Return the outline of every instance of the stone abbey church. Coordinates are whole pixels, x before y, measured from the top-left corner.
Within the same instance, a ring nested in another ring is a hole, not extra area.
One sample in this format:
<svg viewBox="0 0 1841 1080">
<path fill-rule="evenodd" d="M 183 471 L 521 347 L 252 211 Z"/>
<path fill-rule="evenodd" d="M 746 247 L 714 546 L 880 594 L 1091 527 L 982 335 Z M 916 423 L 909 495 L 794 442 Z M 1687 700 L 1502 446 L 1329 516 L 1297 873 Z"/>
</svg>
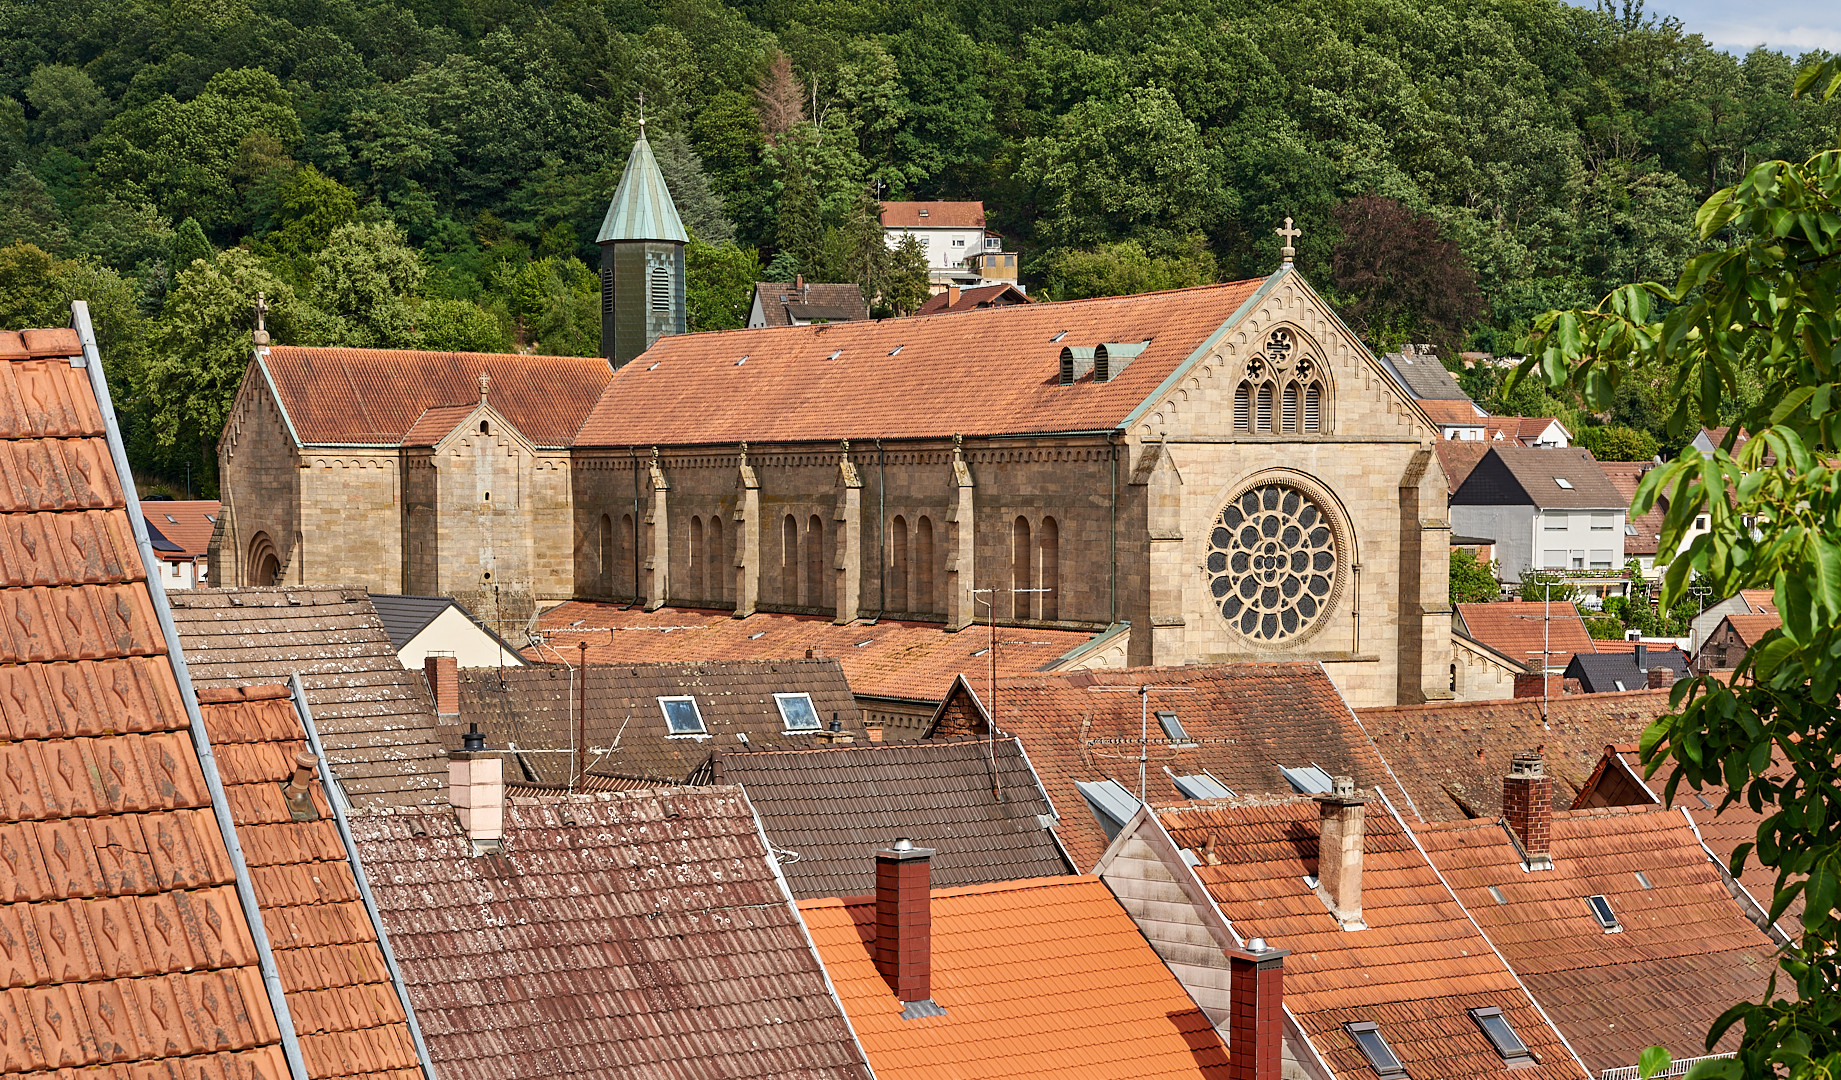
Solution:
<svg viewBox="0 0 1841 1080">
<path fill-rule="evenodd" d="M 212 580 L 227 584 L 356 583 L 377 592 L 454 596 L 511 633 L 548 605 L 570 598 L 693 608 L 929 622 L 950 633 L 976 622 L 1123 633 L 1131 665 L 1258 659 L 1320 661 L 1354 706 L 1449 699 L 1451 652 L 1445 479 L 1433 456 L 1437 430 L 1286 260 L 1271 277 L 1147 295 L 1003 307 L 925 317 L 690 334 L 684 332 L 683 230 L 642 135 L 601 229 L 605 356 L 577 358 L 258 346 L 219 446 L 223 509 L 211 547 Z"/>
</svg>

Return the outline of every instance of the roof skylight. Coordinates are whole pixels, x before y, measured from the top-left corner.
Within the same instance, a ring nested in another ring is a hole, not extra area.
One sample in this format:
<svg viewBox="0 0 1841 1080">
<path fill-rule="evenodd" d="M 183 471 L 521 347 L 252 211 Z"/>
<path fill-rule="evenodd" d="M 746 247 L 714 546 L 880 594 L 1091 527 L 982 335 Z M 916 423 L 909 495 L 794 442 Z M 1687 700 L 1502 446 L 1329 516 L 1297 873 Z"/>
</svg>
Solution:
<svg viewBox="0 0 1841 1080">
<path fill-rule="evenodd" d="M 1288 783 L 1298 794 L 1316 794 L 1327 793 L 1332 790 L 1333 782 L 1329 774 L 1317 766 L 1313 764 L 1296 768 L 1280 766 L 1281 772 Z"/>
<path fill-rule="evenodd" d="M 1172 780 L 1181 793 L 1192 799 L 1214 799 L 1234 797 L 1235 793 L 1210 774 L 1203 773 L 1192 775 L 1172 775 Z"/>
<path fill-rule="evenodd" d="M 1585 899 L 1591 914 L 1606 934 L 1622 932 L 1623 928 L 1611 908 L 1606 897 L 1602 895 L 1593 895 Z"/>
<path fill-rule="evenodd" d="M 1643 889 L 1648 890 L 1653 889 L 1653 885 L 1649 878 L 1641 871 L 1635 871 L 1634 873 L 1637 880 Z"/>
<path fill-rule="evenodd" d="M 1096 782 L 1076 781 L 1076 787 L 1105 831 L 1110 842 L 1138 810 L 1140 803 L 1132 792 L 1114 780 L 1108 779 Z"/>
<path fill-rule="evenodd" d="M 1498 1007 L 1474 1008 L 1468 1011 L 1506 1064 L 1519 1064 L 1532 1061 L 1532 1054 Z"/>
<path fill-rule="evenodd" d="M 746 363 L 749 358 L 748 355 L 744 354 L 735 362 L 735 366 L 741 366 Z"/>
<path fill-rule="evenodd" d="M 1166 738 L 1176 742 L 1187 743 L 1191 741 L 1177 715 L 1174 711 L 1158 711 L 1156 716 Z"/>
<path fill-rule="evenodd" d="M 1059 342 L 1066 337 L 1068 331 L 1063 330 L 1050 339 L 1051 343 L 1055 342 Z"/>
<path fill-rule="evenodd" d="M 821 725 L 814 706 L 808 693 L 775 693 L 774 699 L 786 732 L 819 730 Z"/>
<path fill-rule="evenodd" d="M 898 345 L 889 351 L 888 356 L 895 356 L 899 354 L 905 346 L 903 345 Z"/>
<path fill-rule="evenodd" d="M 1377 1075 L 1384 1078 L 1406 1076 L 1406 1070 L 1380 1032 L 1376 1023 L 1367 1021 L 1345 1023 L 1345 1029 Z"/>
<path fill-rule="evenodd" d="M 1494 885 L 1491 885 L 1487 887 L 1489 893 L 1496 903 L 1500 905 L 1506 904 L 1506 899 L 1505 895 L 1500 888 Z"/>
<path fill-rule="evenodd" d="M 668 725 L 668 735 L 697 735 L 708 734 L 695 699 L 689 695 L 657 698 Z"/>
<path fill-rule="evenodd" d="M 749 635 L 749 640 L 757 640 L 764 636 L 765 636 L 766 631 L 757 631 L 756 633 Z"/>
<path fill-rule="evenodd" d="M 1560 488 L 1573 491 L 1574 487 L 1569 479 L 1562 477 L 1554 477 L 1555 482 Z"/>
</svg>

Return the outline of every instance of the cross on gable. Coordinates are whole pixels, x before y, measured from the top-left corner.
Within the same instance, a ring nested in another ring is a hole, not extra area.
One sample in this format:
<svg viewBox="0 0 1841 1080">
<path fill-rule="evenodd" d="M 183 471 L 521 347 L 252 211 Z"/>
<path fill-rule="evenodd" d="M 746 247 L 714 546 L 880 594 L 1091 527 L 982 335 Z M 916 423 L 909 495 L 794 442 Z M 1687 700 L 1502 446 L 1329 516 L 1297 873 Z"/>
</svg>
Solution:
<svg viewBox="0 0 1841 1080">
<path fill-rule="evenodd" d="M 1274 230 L 1277 234 L 1284 238 L 1285 243 L 1281 251 L 1282 259 L 1288 263 L 1292 261 L 1296 253 L 1294 245 L 1296 238 L 1301 235 L 1301 230 L 1293 228 L 1293 219 L 1288 216 L 1284 220 L 1284 227 Z"/>
</svg>

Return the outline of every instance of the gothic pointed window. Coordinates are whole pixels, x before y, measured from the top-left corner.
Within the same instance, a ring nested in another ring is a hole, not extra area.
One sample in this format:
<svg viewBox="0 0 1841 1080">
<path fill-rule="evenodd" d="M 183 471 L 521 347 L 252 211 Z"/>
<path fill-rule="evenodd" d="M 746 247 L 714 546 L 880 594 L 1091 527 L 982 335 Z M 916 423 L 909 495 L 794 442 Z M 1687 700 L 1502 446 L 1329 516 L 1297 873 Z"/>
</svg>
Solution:
<svg viewBox="0 0 1841 1080">
<path fill-rule="evenodd" d="M 1320 431 L 1321 419 L 1321 400 L 1322 392 L 1320 387 L 1314 383 L 1306 387 L 1304 403 L 1303 432 L 1308 433 L 1316 433 Z"/>
<path fill-rule="evenodd" d="M 1296 383 L 1286 384 L 1283 393 L 1281 415 L 1281 431 L 1288 433 L 1295 433 L 1298 429 L 1298 387 Z"/>
<path fill-rule="evenodd" d="M 1233 412 L 1233 430 L 1238 433 L 1251 433 L 1250 417 L 1251 385 L 1243 381 L 1236 389 Z"/>
<path fill-rule="evenodd" d="M 1260 387 L 1258 391 L 1258 404 L 1255 431 L 1263 433 L 1271 433 L 1273 417 L 1273 387 L 1268 384 Z"/>
<path fill-rule="evenodd" d="M 1318 434 L 1326 430 L 1326 384 L 1320 359 L 1314 354 L 1314 345 L 1300 333 L 1285 325 L 1273 329 L 1260 349 L 1247 360 L 1242 379 L 1236 386 L 1233 409 L 1233 429 L 1236 433 L 1259 434 Z"/>
</svg>

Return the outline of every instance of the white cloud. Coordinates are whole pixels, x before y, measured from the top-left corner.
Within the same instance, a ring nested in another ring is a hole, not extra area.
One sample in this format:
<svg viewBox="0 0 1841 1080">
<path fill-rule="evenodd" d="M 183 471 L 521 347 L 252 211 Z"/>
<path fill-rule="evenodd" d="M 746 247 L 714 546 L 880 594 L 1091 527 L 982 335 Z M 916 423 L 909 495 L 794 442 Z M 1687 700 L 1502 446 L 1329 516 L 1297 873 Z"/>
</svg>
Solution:
<svg viewBox="0 0 1841 1080">
<path fill-rule="evenodd" d="M 1702 34 L 1712 45 L 1741 54 L 1761 44 L 1794 57 L 1815 48 L 1841 52 L 1841 5 L 1811 0 L 1789 0 L 1782 2 L 1755 2 L 1738 17 L 1731 3 L 1717 0 L 1662 0 L 1646 5 L 1646 13 L 1680 17 L 1687 32 Z"/>
</svg>

